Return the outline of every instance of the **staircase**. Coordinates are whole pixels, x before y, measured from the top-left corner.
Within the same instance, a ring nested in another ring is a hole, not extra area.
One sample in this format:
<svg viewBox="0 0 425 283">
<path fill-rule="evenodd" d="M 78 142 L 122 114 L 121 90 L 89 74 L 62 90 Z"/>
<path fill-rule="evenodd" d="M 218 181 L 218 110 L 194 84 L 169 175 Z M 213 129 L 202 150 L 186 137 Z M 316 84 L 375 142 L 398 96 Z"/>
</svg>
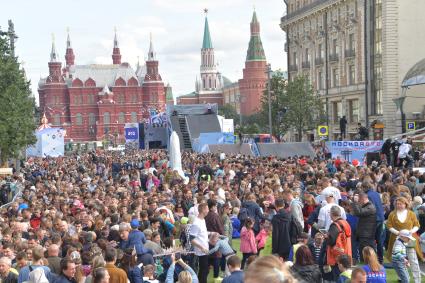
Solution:
<svg viewBox="0 0 425 283">
<path fill-rule="evenodd" d="M 183 149 L 190 150 L 192 149 L 192 145 L 186 122 L 186 118 L 184 116 L 180 116 L 178 119 L 180 131 L 184 140 L 181 141 L 183 145 Z"/>
</svg>

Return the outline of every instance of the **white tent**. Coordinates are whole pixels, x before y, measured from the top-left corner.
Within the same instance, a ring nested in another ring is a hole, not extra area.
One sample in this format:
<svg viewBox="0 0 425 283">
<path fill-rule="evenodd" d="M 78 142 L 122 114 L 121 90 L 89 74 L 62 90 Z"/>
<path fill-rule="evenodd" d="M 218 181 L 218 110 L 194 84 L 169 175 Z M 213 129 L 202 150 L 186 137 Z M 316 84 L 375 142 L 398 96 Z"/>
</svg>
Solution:
<svg viewBox="0 0 425 283">
<path fill-rule="evenodd" d="M 64 156 L 64 139 L 65 131 L 61 128 L 44 128 L 36 131 L 35 136 L 36 134 L 37 141 L 33 146 L 28 147 L 26 151 L 27 157 L 31 156 L 40 157 L 46 157 L 48 156 L 53 157 Z"/>
</svg>

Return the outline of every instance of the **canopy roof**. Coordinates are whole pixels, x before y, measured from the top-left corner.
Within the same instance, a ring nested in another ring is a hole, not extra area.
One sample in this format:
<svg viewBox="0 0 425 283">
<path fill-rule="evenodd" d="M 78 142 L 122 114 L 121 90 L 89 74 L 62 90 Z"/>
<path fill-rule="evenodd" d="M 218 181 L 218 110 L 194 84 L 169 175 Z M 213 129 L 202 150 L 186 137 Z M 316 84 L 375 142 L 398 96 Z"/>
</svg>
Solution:
<svg viewBox="0 0 425 283">
<path fill-rule="evenodd" d="M 404 78 L 402 83 L 402 87 L 407 87 L 416 85 L 425 84 L 425 59 L 422 59 L 422 60 L 415 64 L 406 74 Z"/>
</svg>

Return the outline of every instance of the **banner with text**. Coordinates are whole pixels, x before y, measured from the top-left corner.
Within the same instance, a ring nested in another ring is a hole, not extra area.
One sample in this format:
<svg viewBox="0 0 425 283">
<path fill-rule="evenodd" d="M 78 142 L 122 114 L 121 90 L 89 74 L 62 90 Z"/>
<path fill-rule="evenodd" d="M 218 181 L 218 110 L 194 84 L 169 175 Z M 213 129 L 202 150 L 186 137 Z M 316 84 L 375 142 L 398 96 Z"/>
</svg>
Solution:
<svg viewBox="0 0 425 283">
<path fill-rule="evenodd" d="M 351 162 L 354 160 L 358 160 L 360 164 L 364 163 L 366 157 L 366 153 L 371 152 L 378 152 L 382 149 L 383 141 L 379 140 L 375 141 L 374 139 L 370 141 L 332 141 L 326 142 L 326 148 L 328 153 L 329 151 L 332 155 L 332 158 L 336 158 L 338 157 L 345 160 Z"/>
</svg>

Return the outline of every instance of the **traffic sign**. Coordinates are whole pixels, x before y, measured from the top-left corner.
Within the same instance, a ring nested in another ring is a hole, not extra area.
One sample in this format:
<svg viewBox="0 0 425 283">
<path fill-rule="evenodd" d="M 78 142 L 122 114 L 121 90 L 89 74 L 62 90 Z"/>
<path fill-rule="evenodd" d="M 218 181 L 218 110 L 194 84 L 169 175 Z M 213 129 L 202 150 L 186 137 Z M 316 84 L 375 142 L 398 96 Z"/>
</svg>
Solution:
<svg viewBox="0 0 425 283">
<path fill-rule="evenodd" d="M 318 126 L 318 135 L 321 136 L 328 136 L 328 126 L 320 125 L 322 126 Z"/>
<path fill-rule="evenodd" d="M 416 128 L 416 123 L 414 122 L 406 122 L 406 129 L 409 131 L 414 131 Z"/>
</svg>

